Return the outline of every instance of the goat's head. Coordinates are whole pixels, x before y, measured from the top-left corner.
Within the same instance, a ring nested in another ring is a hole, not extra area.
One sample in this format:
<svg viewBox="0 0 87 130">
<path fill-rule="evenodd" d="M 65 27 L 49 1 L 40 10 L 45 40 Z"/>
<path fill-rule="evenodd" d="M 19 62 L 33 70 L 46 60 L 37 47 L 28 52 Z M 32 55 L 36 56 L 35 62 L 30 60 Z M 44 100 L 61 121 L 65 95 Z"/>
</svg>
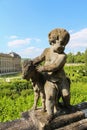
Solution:
<svg viewBox="0 0 87 130">
<path fill-rule="evenodd" d="M 33 66 L 33 61 L 31 60 L 25 60 L 22 65 L 22 75 L 23 79 L 29 80 L 31 77 L 35 68 L 34 64 Z"/>
</svg>

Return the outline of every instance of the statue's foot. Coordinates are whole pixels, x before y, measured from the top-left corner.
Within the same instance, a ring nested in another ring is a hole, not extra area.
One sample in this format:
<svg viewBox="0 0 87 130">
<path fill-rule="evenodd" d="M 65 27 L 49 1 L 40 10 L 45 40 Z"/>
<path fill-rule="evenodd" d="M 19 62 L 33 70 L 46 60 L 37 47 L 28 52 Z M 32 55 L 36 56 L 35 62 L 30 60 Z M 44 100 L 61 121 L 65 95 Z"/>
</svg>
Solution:
<svg viewBox="0 0 87 130">
<path fill-rule="evenodd" d="M 45 112 L 48 110 L 42 108 L 43 109 L 40 111 Z"/>
<path fill-rule="evenodd" d="M 37 110 L 37 107 L 33 106 L 32 108 L 33 110 Z"/>
</svg>

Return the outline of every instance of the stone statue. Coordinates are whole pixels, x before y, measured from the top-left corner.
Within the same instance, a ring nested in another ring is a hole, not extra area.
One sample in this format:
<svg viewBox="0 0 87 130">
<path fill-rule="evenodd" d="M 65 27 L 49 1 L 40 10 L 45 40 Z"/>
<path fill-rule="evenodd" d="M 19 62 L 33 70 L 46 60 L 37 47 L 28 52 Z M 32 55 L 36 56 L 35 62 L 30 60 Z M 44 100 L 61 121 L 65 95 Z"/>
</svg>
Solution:
<svg viewBox="0 0 87 130">
<path fill-rule="evenodd" d="M 71 106 L 70 103 L 70 80 L 66 75 L 64 71 L 64 64 L 65 66 L 67 56 L 66 55 L 64 52 L 65 47 L 69 41 L 70 37 L 69 32 L 68 34 L 67 30 L 60 28 L 53 29 L 48 35 L 50 46 L 50 47 L 45 49 L 41 55 L 32 60 L 28 60 L 24 61 L 23 65 L 23 69 L 22 74 L 24 79 L 28 80 L 31 79 L 33 84 L 34 94 L 34 105 L 33 107 L 35 111 L 32 110 L 27 113 L 22 114 L 28 119 L 29 119 L 29 115 L 30 116 L 35 125 L 36 129 L 42 130 L 55 129 L 66 129 L 68 128 L 73 129 L 73 120 L 76 127 L 74 128 L 79 128 L 78 125 L 81 126 L 81 121 L 86 118 L 85 117 L 84 113 L 79 109 L 79 106 Z M 42 107 L 44 111 L 43 113 L 41 110 L 41 109 L 36 110 L 37 108 L 37 103 L 40 96 L 41 94 L 42 100 Z M 61 103 L 61 105 L 63 109 L 60 109 L 63 111 L 59 111 L 58 112 L 60 103 L 59 100 L 61 96 L 63 100 L 63 106 Z M 82 124 L 83 128 L 82 126 L 83 129 L 86 128 L 84 121 Z M 54 113 L 59 112 L 56 114 Z M 80 121 L 78 120 L 83 119 Z M 84 122 L 84 127 L 83 125 Z M 42 65 L 41 63 L 42 61 Z M 68 111 L 68 115 L 67 113 Z M 28 113 L 28 117 L 27 115 Z M 75 122 L 76 120 L 76 124 Z"/>
<path fill-rule="evenodd" d="M 44 89 L 45 79 L 42 73 L 41 73 L 37 71 L 35 66 L 34 65 L 32 60 L 25 60 L 22 65 L 22 73 L 23 79 L 30 80 L 31 79 L 33 84 L 34 94 L 34 102 L 33 109 L 36 110 L 37 109 L 37 105 L 39 97 L 41 96 L 42 100 L 42 108 L 44 112 L 46 111 L 45 100 L 45 94 Z"/>
<path fill-rule="evenodd" d="M 46 48 L 41 55 L 33 59 L 33 64 L 37 64 L 36 65 L 44 61 L 44 64 L 37 67 L 37 71 L 39 72 L 43 72 L 46 78 L 46 81 L 44 87 L 46 98 L 46 109 L 49 116 L 51 117 L 55 114 L 53 113 L 58 111 L 58 93 L 60 96 L 60 92 L 61 93 L 65 108 L 70 106 L 70 84 L 67 79 L 63 68 L 66 62 L 66 58 L 67 58 L 66 54 L 64 52 L 65 47 L 69 40 L 70 36 L 68 32 L 64 29 L 58 28 L 53 30 L 48 34 L 48 35 L 50 46 L 51 44 L 50 48 Z"/>
</svg>

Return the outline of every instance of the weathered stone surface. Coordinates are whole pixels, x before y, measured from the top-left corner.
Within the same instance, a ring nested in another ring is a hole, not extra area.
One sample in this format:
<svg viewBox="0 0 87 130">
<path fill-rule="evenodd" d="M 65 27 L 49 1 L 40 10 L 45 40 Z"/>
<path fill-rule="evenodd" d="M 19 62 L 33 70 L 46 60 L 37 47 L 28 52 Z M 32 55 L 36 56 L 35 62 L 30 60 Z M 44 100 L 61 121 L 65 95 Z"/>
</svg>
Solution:
<svg viewBox="0 0 87 130">
<path fill-rule="evenodd" d="M 83 102 L 75 106 L 84 112 L 85 114 L 85 118 L 87 118 L 87 102 Z"/>
<path fill-rule="evenodd" d="M 87 102 L 83 102 L 74 106 L 78 107 L 77 108 L 82 110 L 87 109 Z"/>
<path fill-rule="evenodd" d="M 76 122 L 64 127 L 56 129 L 54 130 L 87 130 L 87 119 L 82 119 L 84 120 L 81 120 L 77 122 Z"/>
<path fill-rule="evenodd" d="M 66 125 L 68 125 L 74 122 L 78 121 L 82 119 L 84 119 L 85 116 L 83 112 L 81 111 L 77 111 L 77 112 L 69 114 L 62 115 L 57 117 L 50 123 L 50 127 L 53 129 L 62 127 Z"/>
<path fill-rule="evenodd" d="M 0 130 L 36 130 L 36 129 L 30 117 L 27 116 L 26 118 L 23 118 L 11 121 L 3 123 L 0 123 Z M 27 114 L 26 113 L 26 115 L 27 115 Z"/>
<path fill-rule="evenodd" d="M 33 122 L 37 129 L 42 130 L 50 130 L 50 128 L 48 118 L 48 114 L 45 112 L 41 111 L 41 109 L 37 109 L 39 110 L 31 110 L 29 113 L 30 116 Z"/>
<path fill-rule="evenodd" d="M 85 118 L 85 114 L 81 111 L 77 111 L 73 113 L 65 114 L 61 115 L 61 112 L 59 115 L 59 113 L 55 115 L 55 117 L 50 123 L 48 119 L 49 118 L 46 112 L 45 113 L 40 110 L 42 109 L 37 109 L 39 110 L 32 111 L 30 112 L 30 116 L 32 119 L 36 127 L 40 130 L 53 130 L 57 128 L 64 127 L 62 126 L 69 125 L 71 123 L 76 122 L 74 121 L 78 121 Z"/>
</svg>

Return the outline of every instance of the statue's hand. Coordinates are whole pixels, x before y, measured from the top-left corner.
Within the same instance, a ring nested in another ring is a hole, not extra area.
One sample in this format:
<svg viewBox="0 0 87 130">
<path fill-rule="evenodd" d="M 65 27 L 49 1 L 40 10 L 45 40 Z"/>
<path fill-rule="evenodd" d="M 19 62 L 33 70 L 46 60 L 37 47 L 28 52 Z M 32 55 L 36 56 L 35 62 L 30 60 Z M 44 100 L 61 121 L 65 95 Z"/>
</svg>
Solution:
<svg viewBox="0 0 87 130">
<path fill-rule="evenodd" d="M 43 72 L 44 71 L 44 67 L 43 66 L 39 66 L 38 68 L 37 66 L 37 71 L 39 72 Z"/>
</svg>

